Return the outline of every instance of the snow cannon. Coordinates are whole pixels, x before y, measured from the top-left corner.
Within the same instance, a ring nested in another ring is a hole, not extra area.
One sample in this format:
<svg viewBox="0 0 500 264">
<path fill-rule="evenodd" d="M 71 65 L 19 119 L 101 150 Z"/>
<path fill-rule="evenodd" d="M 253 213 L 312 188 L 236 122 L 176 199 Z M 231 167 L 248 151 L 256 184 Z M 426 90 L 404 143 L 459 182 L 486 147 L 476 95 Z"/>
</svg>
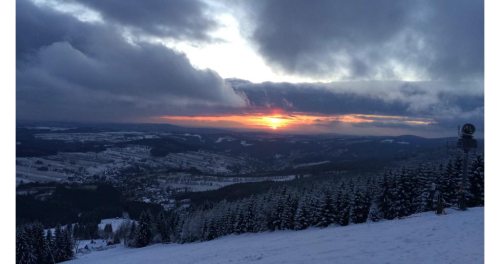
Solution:
<svg viewBox="0 0 500 264">
<path fill-rule="evenodd" d="M 476 129 L 474 125 L 469 123 L 465 123 L 460 130 L 460 125 L 459 128 L 459 135 L 460 137 L 457 142 L 457 147 L 464 150 L 464 152 L 468 152 L 469 149 L 476 149 L 478 145 L 477 144 L 477 140 L 472 138 L 474 133 L 475 133 Z"/>
<path fill-rule="evenodd" d="M 467 181 L 468 165 L 468 153 L 470 149 L 476 149 L 478 146 L 477 140 L 472 137 L 475 132 L 475 126 L 469 123 L 465 123 L 460 129 L 460 125 L 458 128 L 460 137 L 457 142 L 457 147 L 463 150 L 464 152 L 462 178 L 462 182 L 459 193 L 458 204 L 460 210 L 467 210 L 466 202 L 465 191 Z"/>
</svg>

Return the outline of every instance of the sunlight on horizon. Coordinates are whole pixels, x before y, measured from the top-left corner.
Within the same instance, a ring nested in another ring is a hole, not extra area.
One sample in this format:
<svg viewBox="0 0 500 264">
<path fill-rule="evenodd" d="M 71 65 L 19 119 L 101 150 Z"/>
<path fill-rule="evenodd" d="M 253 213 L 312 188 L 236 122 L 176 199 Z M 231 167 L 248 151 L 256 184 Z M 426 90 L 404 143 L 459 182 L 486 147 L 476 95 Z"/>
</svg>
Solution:
<svg viewBox="0 0 500 264">
<path fill-rule="evenodd" d="M 249 114 L 218 116 L 161 116 L 150 118 L 156 121 L 161 120 L 175 125 L 194 126 L 204 126 L 220 128 L 238 128 L 243 129 L 295 131 L 299 130 L 302 126 L 307 126 L 311 129 L 334 123 L 346 123 L 350 124 L 373 123 L 396 124 L 403 124 L 420 126 L 434 124 L 433 120 L 429 119 L 401 116 L 373 115 L 357 114 L 335 115 L 312 115 L 305 113 L 287 113 L 275 114 L 249 113 Z"/>
</svg>

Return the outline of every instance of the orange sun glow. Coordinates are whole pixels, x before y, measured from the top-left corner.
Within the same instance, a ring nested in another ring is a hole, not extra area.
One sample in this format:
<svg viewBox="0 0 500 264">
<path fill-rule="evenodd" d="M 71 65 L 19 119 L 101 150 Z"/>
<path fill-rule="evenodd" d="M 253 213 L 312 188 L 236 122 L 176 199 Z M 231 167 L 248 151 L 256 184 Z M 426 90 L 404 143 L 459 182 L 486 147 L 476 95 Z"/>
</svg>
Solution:
<svg viewBox="0 0 500 264">
<path fill-rule="evenodd" d="M 324 125 L 332 122 L 353 123 L 370 123 L 374 122 L 395 123 L 402 123 L 414 125 L 426 125 L 434 123 L 432 120 L 429 120 L 400 116 L 366 115 L 360 114 L 333 115 L 312 115 L 304 113 L 274 114 L 271 115 L 258 113 L 252 113 L 250 114 L 220 116 L 163 116 L 153 118 L 160 119 L 167 122 L 178 125 L 199 126 L 244 128 L 257 129 L 286 130 L 292 130 L 300 126 L 317 125 Z"/>
</svg>

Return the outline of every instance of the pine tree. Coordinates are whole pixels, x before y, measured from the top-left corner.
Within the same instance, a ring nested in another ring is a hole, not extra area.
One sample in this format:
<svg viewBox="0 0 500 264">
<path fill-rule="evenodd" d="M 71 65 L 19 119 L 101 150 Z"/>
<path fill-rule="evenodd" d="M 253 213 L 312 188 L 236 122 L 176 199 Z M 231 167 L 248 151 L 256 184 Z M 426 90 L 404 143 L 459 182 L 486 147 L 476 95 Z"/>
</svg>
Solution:
<svg viewBox="0 0 500 264">
<path fill-rule="evenodd" d="M 297 212 L 295 216 L 294 223 L 294 229 L 297 230 L 302 230 L 307 228 L 311 226 L 310 219 L 311 216 L 309 210 L 309 205 L 306 200 L 302 200 L 298 205 Z"/>
<path fill-rule="evenodd" d="M 153 236 L 153 233 L 151 223 L 151 214 L 148 210 L 148 212 L 142 212 L 139 221 L 139 225 L 138 223 L 137 229 L 134 240 L 135 243 L 134 243 L 136 247 L 144 247 L 150 244 L 152 240 Z"/>
<path fill-rule="evenodd" d="M 47 247 L 48 247 L 48 254 L 49 262 L 51 263 L 55 261 L 53 257 L 54 243 L 54 239 L 52 233 L 52 232 L 49 228 L 46 233 L 45 239 Z"/>
<path fill-rule="evenodd" d="M 256 222 L 255 202 L 253 196 L 247 201 L 245 208 L 246 207 L 245 217 L 246 219 L 245 224 L 245 228 L 246 232 L 255 232 L 258 230 Z"/>
<path fill-rule="evenodd" d="M 411 197 L 411 185 L 410 176 L 406 168 L 402 168 L 399 175 L 395 191 L 393 205 L 392 207 L 394 211 L 396 217 L 404 217 L 410 215 Z"/>
<path fill-rule="evenodd" d="M 31 225 L 31 233 L 34 253 L 37 257 L 37 263 L 48 263 L 50 260 L 49 250 L 45 237 L 43 225 L 39 222 L 36 222 Z"/>
<path fill-rule="evenodd" d="M 420 199 L 420 208 L 419 212 L 425 212 L 434 210 L 434 195 L 436 190 L 437 182 L 437 177 L 438 173 L 435 173 L 430 164 L 426 163 L 424 166 L 420 176 L 421 176 L 420 185 L 421 190 Z"/>
<path fill-rule="evenodd" d="M 218 237 L 216 229 L 216 226 L 214 222 L 213 221 L 209 221 L 208 224 L 208 226 L 205 238 L 207 241 L 212 240 Z"/>
<path fill-rule="evenodd" d="M 64 232 L 62 229 L 60 224 L 57 224 L 57 225 L 54 232 L 54 238 L 53 251 L 52 251 L 54 258 L 56 262 L 61 262 L 66 260 L 65 243 L 64 236 L 65 238 Z"/>
<path fill-rule="evenodd" d="M 330 191 L 325 189 L 323 192 L 322 199 L 322 203 L 318 206 L 320 207 L 319 216 L 319 221 L 316 225 L 316 226 L 321 227 L 326 227 L 334 223 L 337 216 L 332 195 Z"/>
<path fill-rule="evenodd" d="M 445 201 L 445 207 L 449 207 L 453 200 L 456 200 L 456 194 L 455 183 L 453 177 L 453 164 L 451 160 L 448 160 L 448 162 L 443 172 L 442 181 L 442 185 L 440 186 L 440 190 L 442 194 L 442 196 Z"/>
<path fill-rule="evenodd" d="M 470 168 L 469 175 L 469 181 L 468 192 L 470 197 L 469 200 L 469 207 L 484 206 L 484 157 L 481 155 L 476 155 L 473 159 Z"/>
<path fill-rule="evenodd" d="M 246 225 L 247 227 L 245 213 L 243 209 L 239 209 L 241 210 L 238 210 L 238 214 L 237 216 L 234 230 L 235 234 L 241 234 L 246 232 Z"/>
<path fill-rule="evenodd" d="M 73 241 L 71 236 L 72 234 L 72 229 L 70 228 L 66 228 L 63 233 L 63 246 L 65 258 L 67 260 L 73 259 L 74 255 L 73 250 Z"/>
<path fill-rule="evenodd" d="M 466 192 L 466 188 L 462 190 L 462 182 L 463 174 L 462 159 L 460 156 L 456 156 L 453 162 L 453 175 L 454 193 L 455 195 L 451 197 L 450 202 L 453 205 L 458 204 L 459 197 L 461 196 L 461 192 Z"/>
<path fill-rule="evenodd" d="M 285 199 L 284 200 L 284 205 L 281 224 L 280 229 L 293 229 L 294 221 L 295 216 L 297 208 L 297 200 L 290 195 L 287 195 Z"/>
<path fill-rule="evenodd" d="M 366 222 L 368 215 L 369 211 L 369 207 L 367 207 L 366 197 L 363 196 L 359 189 L 356 188 L 354 194 L 354 198 L 352 203 L 351 212 L 351 216 L 350 216 L 353 223 L 362 223 Z"/>
<path fill-rule="evenodd" d="M 168 231 L 169 231 L 166 224 L 166 220 L 163 211 L 160 211 L 156 220 L 156 228 L 161 237 L 161 239 L 163 243 L 167 243 L 170 242 L 170 235 Z"/>
<path fill-rule="evenodd" d="M 342 205 L 341 209 L 337 209 L 337 211 L 340 217 L 339 218 L 339 222 L 338 224 L 342 226 L 346 226 L 349 224 L 351 207 L 351 198 L 349 193 L 345 192 L 342 198 Z"/>
<path fill-rule="evenodd" d="M 34 252 L 31 241 L 24 226 L 23 226 L 16 228 L 16 263 L 25 264 L 35 264 L 37 260 L 35 255 Z"/>
<path fill-rule="evenodd" d="M 321 202 L 319 195 L 313 195 L 310 199 L 306 205 L 307 207 L 306 209 L 309 213 L 309 222 L 310 226 L 317 226 L 321 219 L 322 218 L 321 213 L 322 210 L 320 206 Z M 315 189 L 318 186 L 314 186 Z M 338 207 L 335 207 L 335 211 L 336 209 Z M 336 220 L 336 215 L 335 218 Z"/>
<path fill-rule="evenodd" d="M 380 183 L 379 192 L 378 196 L 375 198 L 375 202 L 380 213 L 384 219 L 394 219 L 393 206 L 392 184 L 391 184 L 388 171 L 386 172 L 383 177 Z"/>
</svg>

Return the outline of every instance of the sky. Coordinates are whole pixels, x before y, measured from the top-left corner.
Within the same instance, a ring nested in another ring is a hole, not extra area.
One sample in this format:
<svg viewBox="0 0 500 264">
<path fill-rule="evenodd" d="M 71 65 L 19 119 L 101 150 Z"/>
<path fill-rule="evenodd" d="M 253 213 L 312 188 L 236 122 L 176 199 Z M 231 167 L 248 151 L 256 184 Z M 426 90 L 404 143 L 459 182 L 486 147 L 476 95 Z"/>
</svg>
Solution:
<svg viewBox="0 0 500 264">
<path fill-rule="evenodd" d="M 266 131 L 277 133 L 332 133 L 366 135 L 397 135 L 410 134 L 428 137 L 456 136 L 457 126 L 468 122 L 476 125 L 479 137 L 484 133 L 484 2 L 475 0 L 369 1 L 301 0 L 246 1 L 212 0 L 125 0 L 16 0 L 16 118 L 24 120 L 51 121 L 171 123 L 176 125 Z"/>
</svg>

